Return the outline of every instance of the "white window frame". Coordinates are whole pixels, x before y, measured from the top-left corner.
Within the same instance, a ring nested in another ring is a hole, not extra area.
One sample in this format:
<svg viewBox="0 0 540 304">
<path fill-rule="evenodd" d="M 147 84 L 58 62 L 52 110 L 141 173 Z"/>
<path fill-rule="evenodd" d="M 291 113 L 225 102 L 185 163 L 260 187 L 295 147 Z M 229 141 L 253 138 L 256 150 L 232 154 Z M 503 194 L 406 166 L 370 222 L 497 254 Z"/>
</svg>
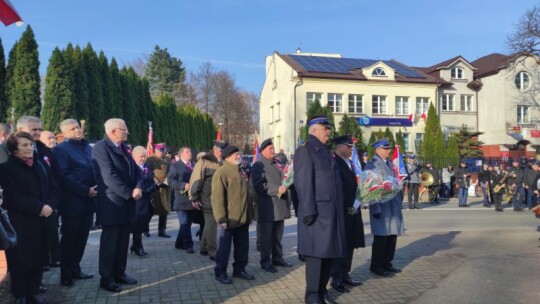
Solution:
<svg viewBox="0 0 540 304">
<path fill-rule="evenodd" d="M 402 133 L 403 143 L 404 141 L 404 148 L 403 146 L 404 151 L 403 152 L 407 151 L 411 151 L 409 149 L 410 144 L 409 143 L 410 134 L 408 133 Z"/>
<path fill-rule="evenodd" d="M 307 92 L 306 95 L 306 111 L 308 110 L 310 105 L 316 101 L 318 98 L 319 103 L 323 104 L 322 103 L 322 93 L 312 92 Z"/>
<path fill-rule="evenodd" d="M 530 107 L 525 105 L 518 105 L 517 108 L 516 115 L 517 113 L 516 119 L 517 117 L 517 123 L 520 124 L 526 124 L 530 123 Z"/>
<path fill-rule="evenodd" d="M 363 95 L 361 94 L 349 94 L 348 99 L 348 113 L 355 114 L 360 114 L 364 112 L 363 105 Z"/>
<path fill-rule="evenodd" d="M 387 96 L 383 95 L 373 95 L 372 98 L 372 114 L 385 114 L 387 113 L 387 109 L 386 100 Z"/>
<path fill-rule="evenodd" d="M 427 113 L 429 109 L 430 99 L 427 97 L 417 97 L 416 100 L 416 114 L 419 115 L 423 113 Z"/>
<path fill-rule="evenodd" d="M 374 77 L 386 77 L 387 75 L 384 69 L 380 67 L 378 67 L 373 70 L 372 75 Z"/>
<path fill-rule="evenodd" d="M 524 71 L 521 71 L 516 74 L 514 81 L 517 88 L 522 92 L 524 92 L 528 90 L 531 86 L 531 78 L 528 72 Z"/>
<path fill-rule="evenodd" d="M 396 96 L 395 101 L 395 114 L 398 115 L 408 115 L 409 113 L 409 97 L 407 96 Z"/>
<path fill-rule="evenodd" d="M 451 69 L 451 78 L 454 79 L 464 79 L 464 69 L 460 67 L 455 67 Z"/>
<path fill-rule="evenodd" d="M 466 112 L 473 112 L 475 111 L 474 106 L 474 96 L 469 94 L 464 94 L 460 95 L 460 107 L 461 111 Z"/>
<path fill-rule="evenodd" d="M 330 108 L 332 111 L 332 113 L 343 113 L 343 106 L 342 108 L 343 102 L 343 94 L 335 93 L 328 93 L 327 96 L 327 103 Z"/>
<path fill-rule="evenodd" d="M 448 112 L 455 111 L 455 94 L 445 94 L 441 95 L 441 111 Z"/>
</svg>

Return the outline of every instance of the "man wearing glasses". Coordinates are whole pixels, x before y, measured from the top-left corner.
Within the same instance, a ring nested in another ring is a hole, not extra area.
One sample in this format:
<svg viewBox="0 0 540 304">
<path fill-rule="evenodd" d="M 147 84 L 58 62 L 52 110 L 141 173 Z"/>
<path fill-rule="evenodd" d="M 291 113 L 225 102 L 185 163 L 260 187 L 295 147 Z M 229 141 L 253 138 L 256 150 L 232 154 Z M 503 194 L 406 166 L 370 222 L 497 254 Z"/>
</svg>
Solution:
<svg viewBox="0 0 540 304">
<path fill-rule="evenodd" d="M 403 217 L 401 209 L 402 203 L 399 195 L 385 202 L 370 204 L 369 209 L 371 230 L 374 237 L 372 248 L 372 254 L 370 270 L 377 275 L 388 276 L 402 271 L 391 264 L 394 257 L 397 241 L 397 236 L 404 233 Z M 391 146 L 387 138 L 382 138 L 373 143 L 372 146 L 375 150 L 375 154 L 371 161 L 366 164 L 366 170 L 371 170 L 378 174 L 395 177 L 392 162 L 388 159 L 391 152 Z"/>
</svg>

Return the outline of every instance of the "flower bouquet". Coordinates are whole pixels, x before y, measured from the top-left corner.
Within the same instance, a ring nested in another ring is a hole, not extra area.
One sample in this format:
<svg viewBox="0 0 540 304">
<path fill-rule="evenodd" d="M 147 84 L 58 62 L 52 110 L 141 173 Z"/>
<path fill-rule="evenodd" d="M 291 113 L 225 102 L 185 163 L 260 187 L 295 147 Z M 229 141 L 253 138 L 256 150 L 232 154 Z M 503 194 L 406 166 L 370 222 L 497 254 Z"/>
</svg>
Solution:
<svg viewBox="0 0 540 304">
<path fill-rule="evenodd" d="M 291 161 L 291 163 L 284 165 L 282 171 L 282 181 L 281 185 L 285 187 L 286 188 L 290 187 L 293 183 L 294 179 L 294 175 L 293 164 Z M 282 193 L 278 193 L 278 197 L 282 197 Z"/>
<path fill-rule="evenodd" d="M 392 176 L 385 175 L 382 172 L 378 173 L 371 170 L 365 170 L 359 176 L 359 181 L 356 196 L 363 204 L 367 205 L 375 203 L 381 203 L 386 202 L 392 199 L 402 190 L 403 186 L 399 179 Z"/>
</svg>

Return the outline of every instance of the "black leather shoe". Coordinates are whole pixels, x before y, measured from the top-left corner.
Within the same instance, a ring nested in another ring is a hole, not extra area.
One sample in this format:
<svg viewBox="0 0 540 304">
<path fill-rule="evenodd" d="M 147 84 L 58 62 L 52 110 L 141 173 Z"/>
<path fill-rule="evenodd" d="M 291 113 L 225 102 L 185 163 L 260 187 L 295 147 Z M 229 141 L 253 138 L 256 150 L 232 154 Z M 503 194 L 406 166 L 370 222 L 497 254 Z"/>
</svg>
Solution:
<svg viewBox="0 0 540 304">
<path fill-rule="evenodd" d="M 95 276 L 92 274 L 86 274 L 82 272 L 79 273 L 72 276 L 74 277 L 72 278 L 77 279 L 91 279 Z"/>
<path fill-rule="evenodd" d="M 345 284 L 352 286 L 359 286 L 363 284 L 361 281 L 358 281 L 353 279 L 349 277 L 346 278 L 341 281 Z"/>
<path fill-rule="evenodd" d="M 209 259 L 213 261 L 216 261 L 216 257 L 214 256 L 209 256 Z"/>
<path fill-rule="evenodd" d="M 188 253 L 191 254 L 195 253 L 194 252 L 193 248 L 189 248 L 185 251 Z"/>
<path fill-rule="evenodd" d="M 48 265 L 52 268 L 55 268 L 60 267 L 60 262 L 58 261 L 56 261 L 51 263 Z"/>
<path fill-rule="evenodd" d="M 301 254 L 299 254 L 298 257 L 299 260 L 303 262 L 307 261 L 306 260 L 305 256 Z"/>
<path fill-rule="evenodd" d="M 121 287 L 117 284 L 113 282 L 108 282 L 110 283 L 100 283 L 100 288 L 101 288 L 108 291 L 117 293 L 122 291 Z"/>
<path fill-rule="evenodd" d="M 245 271 L 243 271 L 239 273 L 233 273 L 233 277 L 236 278 L 240 278 L 246 280 L 254 280 L 255 278 L 255 277 L 244 270 Z"/>
<path fill-rule="evenodd" d="M 333 289 L 334 289 L 339 292 L 343 293 L 347 293 L 351 290 L 340 281 L 332 281 L 331 285 Z"/>
<path fill-rule="evenodd" d="M 402 272 L 402 270 L 394 267 L 392 266 L 385 268 L 386 271 L 393 273 L 398 273 Z"/>
<path fill-rule="evenodd" d="M 320 303 L 327 304 L 337 304 L 336 300 L 335 302 L 332 298 L 330 298 L 328 294 L 325 295 L 320 298 Z"/>
<path fill-rule="evenodd" d="M 142 248 L 135 248 L 131 247 L 130 250 L 131 254 L 134 254 L 140 257 L 144 257 L 144 256 L 148 255 L 148 253 L 144 251 L 145 250 L 141 247 Z"/>
<path fill-rule="evenodd" d="M 272 265 L 277 266 L 287 267 L 291 267 L 294 265 L 292 264 L 287 262 L 283 260 L 281 261 L 274 261 L 273 260 Z"/>
<path fill-rule="evenodd" d="M 172 237 L 164 232 L 160 232 L 159 234 L 158 232 L 158 237 L 166 238 L 170 238 Z"/>
<path fill-rule="evenodd" d="M 132 278 L 131 277 L 127 275 L 123 275 L 123 276 L 116 278 L 115 277 L 115 282 L 119 284 L 123 284 L 132 285 L 139 283 L 138 282 L 136 279 Z"/>
<path fill-rule="evenodd" d="M 39 288 L 39 293 L 43 293 L 42 294 L 47 292 L 48 289 L 42 285 L 40 285 Z"/>
<path fill-rule="evenodd" d="M 270 265 L 261 265 L 261 268 L 266 271 L 268 272 L 275 273 L 278 271 L 274 266 L 269 264 Z"/>
<path fill-rule="evenodd" d="M 215 277 L 215 279 L 219 282 L 223 284 L 232 284 L 232 281 L 230 277 L 229 278 L 226 274 L 222 274 L 220 275 Z"/>
<path fill-rule="evenodd" d="M 379 267 L 377 268 L 370 268 L 370 271 L 378 275 L 383 276 L 389 276 L 390 274 L 390 272 L 389 272 L 383 268 Z"/>
<path fill-rule="evenodd" d="M 73 285 L 74 283 L 72 278 L 65 277 L 61 277 L 60 280 L 61 285 L 68 287 Z"/>
<path fill-rule="evenodd" d="M 31 296 L 27 296 L 26 299 L 26 303 L 39 304 L 46 304 L 47 302 L 42 298 L 38 295 L 33 295 Z"/>
</svg>

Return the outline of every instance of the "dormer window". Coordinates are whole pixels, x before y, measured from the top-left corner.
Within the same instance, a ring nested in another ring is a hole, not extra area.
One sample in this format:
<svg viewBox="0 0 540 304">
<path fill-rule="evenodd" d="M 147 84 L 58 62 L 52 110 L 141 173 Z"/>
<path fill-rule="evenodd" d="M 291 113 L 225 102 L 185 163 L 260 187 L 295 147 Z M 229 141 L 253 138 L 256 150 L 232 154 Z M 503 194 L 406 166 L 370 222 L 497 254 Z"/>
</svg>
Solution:
<svg viewBox="0 0 540 304">
<path fill-rule="evenodd" d="M 524 71 L 522 71 L 518 73 L 515 78 L 515 84 L 518 89 L 522 92 L 528 90 L 531 84 L 530 82 L 530 78 L 528 73 Z"/>
<path fill-rule="evenodd" d="M 379 68 L 375 68 L 373 71 L 372 76 L 377 77 L 385 77 L 387 76 L 385 71 L 383 70 L 385 69 Z"/>
<path fill-rule="evenodd" d="M 456 67 L 451 70 L 451 78 L 454 79 L 464 79 L 464 70 L 462 68 Z"/>
</svg>

